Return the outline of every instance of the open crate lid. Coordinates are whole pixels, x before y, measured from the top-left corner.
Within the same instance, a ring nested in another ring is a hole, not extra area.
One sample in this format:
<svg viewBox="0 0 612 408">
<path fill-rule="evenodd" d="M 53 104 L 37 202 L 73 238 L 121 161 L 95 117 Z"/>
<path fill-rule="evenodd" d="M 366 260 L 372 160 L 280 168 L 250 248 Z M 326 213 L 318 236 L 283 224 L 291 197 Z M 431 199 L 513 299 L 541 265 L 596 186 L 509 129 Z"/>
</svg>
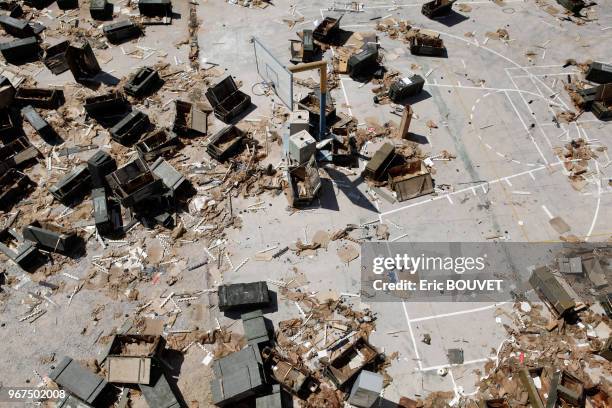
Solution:
<svg viewBox="0 0 612 408">
<path fill-rule="evenodd" d="M 238 90 L 238 88 L 234 80 L 230 74 L 224 79 L 220 81 L 216 84 L 212 86 L 206 91 L 206 95 L 213 107 L 216 107 Z"/>
</svg>

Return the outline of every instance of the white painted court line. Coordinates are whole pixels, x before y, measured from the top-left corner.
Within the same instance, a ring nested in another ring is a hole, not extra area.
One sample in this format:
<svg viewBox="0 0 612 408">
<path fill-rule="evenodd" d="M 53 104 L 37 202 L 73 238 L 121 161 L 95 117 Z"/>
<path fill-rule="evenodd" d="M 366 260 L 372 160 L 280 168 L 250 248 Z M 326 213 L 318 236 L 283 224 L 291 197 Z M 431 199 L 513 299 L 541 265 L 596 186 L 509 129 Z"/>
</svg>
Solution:
<svg viewBox="0 0 612 408">
<path fill-rule="evenodd" d="M 343 82 L 343 78 L 340 78 L 341 89 L 343 93 L 347 106 L 348 112 L 350 116 L 354 116 L 353 115 L 351 107 L 351 104 L 348 98 L 346 90 Z"/>
<path fill-rule="evenodd" d="M 408 326 L 409 331 L 413 345 L 416 360 L 420 371 L 422 368 L 422 363 L 419 354 L 415 337 L 412 328 L 410 317 L 409 317 L 405 302 L 402 302 L 402 306 L 404 311 L 404 313 Z"/>
<path fill-rule="evenodd" d="M 529 174 L 535 181 L 535 178 L 532 173 L 556 166 L 564 164 L 560 162 L 558 163 L 553 163 L 548 166 L 542 166 L 521 172 L 508 176 L 503 177 L 483 183 L 476 186 L 467 187 L 463 189 L 457 190 L 447 194 L 450 195 L 460 194 L 475 188 L 482 188 L 485 193 L 489 192 L 484 186 L 498 183 L 502 180 L 509 179 Z M 411 208 L 442 199 L 447 195 L 442 196 L 437 196 L 423 200 L 398 208 L 384 212 L 380 214 L 383 217 Z"/>
<path fill-rule="evenodd" d="M 514 111 L 516 115 L 519 119 L 525 131 L 526 131 L 539 154 L 540 156 L 543 160 L 545 164 L 549 164 L 548 160 L 546 158 L 528 128 L 519 112 L 514 103 L 510 97 L 507 92 L 504 92 Z"/>
<path fill-rule="evenodd" d="M 588 231 L 585 237 L 585 241 L 588 241 L 593 233 L 597 220 L 600 208 L 601 202 L 602 191 L 601 190 L 601 183 L 596 183 L 598 191 L 597 198 L 597 202 L 595 211 L 592 222 Z M 599 165 L 597 160 L 595 160 L 595 168 L 598 175 L 600 174 Z M 585 136 L 588 141 L 588 135 L 585 129 L 581 129 Z"/>
<path fill-rule="evenodd" d="M 547 207 L 545 205 L 541 205 L 541 209 L 542 208 L 549 218 L 549 219 L 553 219 L 554 217 Z"/>
<path fill-rule="evenodd" d="M 491 361 L 496 361 L 498 357 L 489 357 L 487 358 L 483 358 L 464 361 L 462 364 L 458 365 L 445 364 L 434 366 L 423 367 L 423 368 L 418 371 L 420 371 L 424 372 L 429 371 L 436 371 L 440 369 L 442 369 L 467 365 L 469 365 L 481 363 L 485 363 Z"/>
<path fill-rule="evenodd" d="M 501 302 L 494 304 L 472 309 L 463 310 L 459 311 L 442 314 L 423 317 L 410 320 L 410 323 L 412 323 L 431 320 L 441 318 L 451 317 L 459 315 L 474 313 L 488 310 L 493 309 L 505 304 L 507 304 L 510 302 Z"/>
</svg>

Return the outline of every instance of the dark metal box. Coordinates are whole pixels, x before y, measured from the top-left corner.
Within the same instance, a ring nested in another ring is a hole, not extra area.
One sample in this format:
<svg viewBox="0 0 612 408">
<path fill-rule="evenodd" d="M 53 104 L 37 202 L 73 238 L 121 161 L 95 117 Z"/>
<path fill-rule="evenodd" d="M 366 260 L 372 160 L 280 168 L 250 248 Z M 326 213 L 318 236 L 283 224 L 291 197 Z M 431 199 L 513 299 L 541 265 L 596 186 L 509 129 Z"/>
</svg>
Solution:
<svg viewBox="0 0 612 408">
<path fill-rule="evenodd" d="M 76 81 L 79 81 L 90 78 L 102 72 L 91 46 L 86 40 L 81 40 L 83 41 L 71 42 L 66 52 L 66 57 L 67 63 Z"/>
<path fill-rule="evenodd" d="M 50 252 L 67 253 L 74 250 L 77 247 L 79 239 L 75 231 L 66 229 L 54 224 L 48 223 L 41 223 L 35 220 L 35 222 L 23 228 L 23 237 L 28 240 L 36 244 L 36 246 Z"/>
<path fill-rule="evenodd" d="M 220 285 L 218 289 L 218 294 L 219 302 L 218 306 L 221 311 L 241 310 L 250 309 L 263 308 L 269 305 L 270 301 L 270 297 L 266 281 L 260 281 L 258 282 L 233 284 L 225 285 Z"/>
<path fill-rule="evenodd" d="M 42 138 L 47 139 L 53 137 L 55 132 L 49 124 L 40 115 L 32 106 L 28 105 L 21 109 L 21 113 L 28 122 Z"/>
<path fill-rule="evenodd" d="M 68 391 L 88 403 L 93 404 L 97 397 L 101 395 L 108 383 L 101 377 L 84 368 L 70 357 L 65 357 L 49 374 L 49 378 Z"/>
<path fill-rule="evenodd" d="M 141 15 L 150 16 L 167 16 L 172 14 L 172 4 L 171 0 L 139 0 L 138 4 L 139 10 Z"/>
<path fill-rule="evenodd" d="M 33 88 L 19 87 L 16 92 L 15 97 L 15 101 L 18 105 L 23 106 L 31 105 L 36 108 L 49 109 L 58 109 L 65 101 L 63 90 L 59 89 Z"/>
<path fill-rule="evenodd" d="M 216 117 L 223 122 L 228 123 L 246 110 L 247 110 L 251 103 L 250 96 L 240 91 L 231 75 L 230 75 L 208 89 L 205 94 L 212 106 Z"/>
<path fill-rule="evenodd" d="M 46 49 L 43 61 L 45 65 L 54 75 L 58 75 L 70 69 L 66 58 L 66 53 L 69 47 L 69 41 L 62 41 Z"/>
<path fill-rule="evenodd" d="M 115 92 L 87 98 L 85 100 L 84 107 L 89 115 L 93 117 L 100 116 L 108 116 L 120 113 L 125 111 L 128 105 L 128 101 L 122 93 Z"/>
<path fill-rule="evenodd" d="M 86 165 L 83 164 L 76 167 L 76 168 L 61 179 L 53 186 L 49 187 L 49 191 L 55 198 L 64 203 L 68 203 L 74 199 L 79 198 L 91 190 L 91 177 L 88 169 Z"/>
<path fill-rule="evenodd" d="M 418 95 L 422 91 L 425 81 L 421 76 L 415 74 L 409 77 L 405 77 L 397 80 L 390 86 L 389 91 L 389 97 L 392 101 L 396 103 L 400 103 L 403 99 L 414 96 Z"/>
<path fill-rule="evenodd" d="M 112 173 L 106 177 L 108 183 L 114 193 L 124 206 L 131 207 L 140 202 L 148 199 L 161 193 L 163 189 L 163 185 L 162 181 L 154 176 L 145 162 L 140 159 L 136 159 Z"/>
<path fill-rule="evenodd" d="M 36 37 L 32 36 L 26 38 L 0 43 L 0 51 L 8 63 L 17 63 L 29 60 L 36 60 L 40 58 L 40 48 Z"/>
<path fill-rule="evenodd" d="M 173 133 L 164 129 L 159 129 L 145 135 L 139 142 L 135 144 L 135 148 L 141 158 L 147 161 L 152 161 L 161 156 L 168 156 L 178 149 L 179 140 L 177 136 Z"/>
<path fill-rule="evenodd" d="M 119 43 L 139 36 L 142 34 L 142 30 L 133 22 L 129 20 L 120 21 L 104 25 L 103 32 L 107 39 L 112 43 Z"/>
<path fill-rule="evenodd" d="M 142 134 L 145 133 L 150 124 L 148 116 L 144 113 L 138 110 L 133 110 L 114 126 L 110 130 L 111 137 L 117 142 L 125 145 L 130 144 L 139 139 Z"/>
<path fill-rule="evenodd" d="M 141 97 L 148 94 L 162 83 L 162 81 L 155 69 L 148 67 L 143 67 L 124 85 L 124 90 L 126 94 L 136 97 Z"/>
<path fill-rule="evenodd" d="M 97 188 L 102 187 L 106 185 L 106 176 L 117 169 L 116 161 L 106 152 L 102 150 L 98 150 L 87 162 L 88 169 L 92 180 L 92 187 Z"/>
<path fill-rule="evenodd" d="M 450 14 L 452 7 L 456 0 L 434 0 L 423 4 L 422 9 L 422 14 L 430 18 L 434 18 L 444 16 Z"/>
<path fill-rule="evenodd" d="M 233 125 L 229 125 L 211 137 L 210 141 L 207 147 L 207 151 L 212 157 L 221 162 L 225 161 L 229 158 L 237 154 L 241 148 L 244 136 L 244 132 L 235 126 Z"/>
<path fill-rule="evenodd" d="M 0 15 L 0 24 L 5 31 L 9 34 L 15 37 L 22 38 L 30 37 L 35 35 L 34 31 L 27 21 L 21 20 L 11 17 L 7 15 Z"/>
</svg>

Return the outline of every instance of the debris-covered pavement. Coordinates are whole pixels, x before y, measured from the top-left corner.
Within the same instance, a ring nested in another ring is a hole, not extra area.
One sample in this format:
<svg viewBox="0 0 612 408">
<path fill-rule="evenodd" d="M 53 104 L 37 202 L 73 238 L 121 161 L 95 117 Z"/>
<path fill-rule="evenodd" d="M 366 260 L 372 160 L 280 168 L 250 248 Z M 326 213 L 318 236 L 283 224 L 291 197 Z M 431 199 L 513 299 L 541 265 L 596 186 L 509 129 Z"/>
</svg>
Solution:
<svg viewBox="0 0 612 408">
<path fill-rule="evenodd" d="M 410 4 L 396 1 L 346 2 L 316 0 L 304 3 L 257 0 L 0 0 L 0 341 L 0 405 L 63 407 L 392 407 L 612 407 L 612 288 L 612 168 L 608 150 L 612 112 L 612 10 L 606 2 L 595 4 L 578 0 L 463 2 L 440 0 Z M 416 242 L 559 243 L 579 246 L 572 253 L 549 253 L 555 262 L 531 264 L 526 288 L 517 280 L 509 298 L 461 302 L 415 301 L 405 297 L 383 302 L 364 291 L 364 243 L 407 244 Z M 54 391 L 45 398 L 15 398 L 18 389 Z"/>
</svg>

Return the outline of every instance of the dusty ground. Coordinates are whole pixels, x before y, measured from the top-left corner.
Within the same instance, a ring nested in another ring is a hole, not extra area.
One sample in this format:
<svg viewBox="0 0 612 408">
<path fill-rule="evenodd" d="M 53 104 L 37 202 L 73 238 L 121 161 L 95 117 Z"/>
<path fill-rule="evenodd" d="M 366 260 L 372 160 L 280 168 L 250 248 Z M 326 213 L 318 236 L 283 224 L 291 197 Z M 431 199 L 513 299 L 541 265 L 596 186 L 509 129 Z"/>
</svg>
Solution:
<svg viewBox="0 0 612 408">
<path fill-rule="evenodd" d="M 405 44 L 378 31 L 386 67 L 427 77 L 424 93 L 413 105 L 416 115 L 411 127 L 425 157 L 447 151 L 457 158 L 434 163 L 436 185 L 448 186 L 435 195 L 395 204 L 373 197 L 363 180 L 340 170 L 321 171 L 327 180 L 318 203 L 308 210 L 291 211 L 282 192 L 232 199 L 233 212 L 241 225 L 216 236 L 189 230 L 183 241 L 170 239 L 170 231 L 133 228 L 123 243 L 109 243 L 105 250 L 95 238 L 88 239 L 86 256 L 76 260 L 57 259 L 56 266 L 29 276 L 2 258 L 2 266 L 11 280 L 0 295 L 0 336 L 3 346 L 0 381 L 6 385 L 36 384 L 64 354 L 83 360 L 99 357 L 111 330 L 130 326 L 136 315 L 169 321 L 177 308 L 161 304 L 167 295 L 205 291 L 220 283 L 261 280 L 290 281 L 299 272 L 305 276 L 304 291 L 341 293 L 358 309 L 371 308 L 379 318 L 370 342 L 389 354 L 399 352 L 388 373 L 395 379 L 385 391 L 385 399 L 396 403 L 402 395 L 417 396 L 432 391 L 475 392 L 476 369 L 483 367 L 508 337 L 502 325 L 510 321 L 500 311 L 511 311 L 512 304 L 371 303 L 358 297 L 360 285 L 359 259 L 345 264 L 336 253 L 341 246 L 358 246 L 348 241 L 331 242 L 327 248 L 297 256 L 292 250 L 275 261 L 255 261 L 256 252 L 277 245 L 280 249 L 300 239 L 308 243 L 318 230 L 332 232 L 351 224 L 378 222 L 390 225 L 390 241 L 484 241 L 493 239 L 526 242 L 557 241 L 561 236 L 548 221 L 559 216 L 572 228 L 568 234 L 589 242 L 610 240 L 612 223 L 609 154 L 604 149 L 588 162 L 588 180 L 580 192 L 573 188 L 555 149 L 578 137 L 588 140 L 597 148 L 610 145 L 610 122 L 600 122 L 587 112 L 574 122 L 557 124 L 551 120 L 557 112 L 574 109 L 561 81 L 581 76 L 576 66 L 562 67 L 567 58 L 611 62 L 612 2 L 605 0 L 590 9 L 596 18 L 581 25 L 552 16 L 543 4 L 511 0 L 499 4 L 485 1 L 460 2 L 456 5 L 469 5 L 470 11 L 458 11 L 457 21 L 442 23 L 420 15 L 420 2 L 369 1 L 363 13 L 346 13 L 341 28 L 353 31 L 375 31 L 378 17 L 409 20 L 413 25 L 439 31 L 450 53 L 446 59 L 411 56 Z M 279 98 L 259 94 L 251 36 L 256 36 L 283 62 L 289 59 L 288 40 L 323 16 L 340 14 L 326 11 L 332 2 L 314 0 L 301 5 L 282 0 L 265 9 L 245 8 L 219 0 L 198 1 L 200 64 L 213 77 L 227 71 L 239 79 L 256 107 L 240 125 L 247 128 L 268 120 L 272 129 L 282 133 L 282 123 L 271 115 L 273 107 L 283 106 Z M 176 18 L 171 26 L 150 26 L 138 41 L 94 51 L 113 84 L 142 66 L 168 62 L 174 68 L 188 70 L 189 50 L 187 43 L 188 3 L 175 1 Z M 373 128 L 401 118 L 391 113 L 392 105 L 373 105 L 372 84 L 361 85 L 342 74 L 339 87 L 331 91 L 338 110 L 355 116 L 361 128 Z M 53 200 L 43 187 L 61 176 L 61 169 L 47 173 L 43 162 L 27 171 L 40 185 L 18 225 L 40 216 L 87 224 L 90 207 L 88 200 L 66 217 L 66 208 Z M 186 401 L 201 407 L 210 406 L 208 384 L 211 369 L 201 361 L 213 347 L 189 347 L 174 375 Z M 218 313 L 215 294 L 201 293 L 196 300 L 176 305 L 180 310 L 170 330 L 215 329 L 218 324 L 240 334 L 241 322 Z M 166 87 L 152 100 L 137 104 L 160 126 L 171 126 L 174 98 L 201 100 L 205 82 L 184 80 Z M 55 77 L 39 62 L 18 67 L 2 65 L 6 73 L 25 77 L 41 86 L 63 87 L 69 108 L 80 112 L 81 106 L 70 102 L 79 94 L 94 94 L 75 84 L 70 71 Z M 107 132 L 96 127 L 91 133 L 83 118 L 75 123 L 57 125 L 67 144 L 86 141 L 110 149 L 127 163 L 129 151 L 109 141 Z M 110 252 L 133 255 L 108 274 L 100 272 L 72 297 L 73 290 L 95 269 L 95 257 L 107 257 Z M 448 366 L 446 350 L 459 344 L 465 350 L 465 362 L 441 378 L 436 369 Z M 38 19 L 55 30 L 46 33 L 48 43 L 62 37 L 56 4 Z M 278 310 L 266 316 L 277 322 L 299 314 L 294 302 L 278 297 Z M 184 163 L 206 162 L 202 137 L 183 149 Z M 189 272 L 186 267 L 222 248 L 229 258 Z M 32 322 L 19 322 L 41 298 L 45 314 Z M 283 148 L 275 141 L 263 163 L 279 164 Z M 100 33 L 99 25 L 91 23 L 84 7 L 79 26 Z M 486 33 L 506 28 L 511 40 L 487 39 Z M 182 220 L 192 228 L 199 219 L 198 213 L 183 213 Z M 26 132 L 46 153 L 51 150 L 26 126 Z M 426 332 L 435 340 L 430 347 L 419 341 Z M 38 284 L 42 279 L 60 288 L 52 291 Z M 139 279 L 127 283 L 128 270 L 137 271 Z M 223 126 L 219 121 L 211 120 L 211 133 Z M 118 14 L 129 13 L 123 2 L 117 4 Z M 295 86 L 295 98 L 308 90 Z M 371 154 L 378 139 L 363 150 Z M 75 156 L 86 161 L 92 151 Z M 432 129 L 426 125 L 429 119 L 439 126 Z M 255 135 L 264 144 L 263 131 Z M 282 20 L 298 20 L 294 26 Z M 136 406 L 146 405 L 137 398 Z"/>
</svg>

